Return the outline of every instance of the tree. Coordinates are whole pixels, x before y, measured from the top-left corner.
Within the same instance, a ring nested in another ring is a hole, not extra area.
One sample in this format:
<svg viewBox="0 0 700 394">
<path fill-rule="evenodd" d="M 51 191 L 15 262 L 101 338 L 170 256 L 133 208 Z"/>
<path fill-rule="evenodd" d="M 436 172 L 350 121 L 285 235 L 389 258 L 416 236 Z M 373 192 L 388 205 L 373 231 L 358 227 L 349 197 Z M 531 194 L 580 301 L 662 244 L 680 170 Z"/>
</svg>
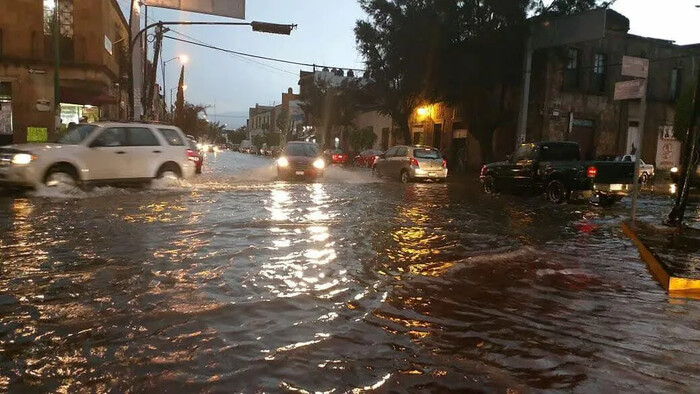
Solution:
<svg viewBox="0 0 700 394">
<path fill-rule="evenodd" d="M 408 121 L 415 108 L 427 102 L 444 102 L 464 108 L 471 133 L 479 140 L 484 161 L 491 156 L 493 132 L 502 124 L 515 121 L 515 112 L 508 105 L 518 94 L 524 44 L 528 16 L 538 16 L 571 14 L 600 6 L 608 6 L 612 1 L 588 0 L 475 0 L 465 1 L 443 0 L 359 0 L 369 19 L 357 21 L 355 30 L 358 47 L 363 56 L 372 81 L 370 88 L 382 112 L 391 116 L 399 128 L 405 142 L 411 141 Z"/>
<path fill-rule="evenodd" d="M 242 141 L 247 139 L 247 133 L 244 126 L 239 128 L 233 131 L 229 131 L 228 134 L 228 138 L 230 143 L 235 144 L 240 144 Z"/>
<path fill-rule="evenodd" d="M 185 122 L 185 110 L 184 87 L 184 65 L 182 66 L 178 85 L 177 96 L 175 108 L 175 125 L 179 127 L 184 130 L 186 125 Z"/>
<path fill-rule="evenodd" d="M 377 138 L 376 135 L 371 127 L 365 127 L 365 128 L 354 130 L 350 132 L 349 137 L 349 141 L 352 148 L 355 152 L 358 152 L 367 149 L 372 148 Z"/>
<path fill-rule="evenodd" d="M 674 126 L 673 124 L 675 138 L 682 142 L 686 140 L 690 124 L 693 111 L 693 105 L 694 89 L 695 83 L 694 83 L 687 86 L 682 92 L 676 103 L 675 107 Z"/>
</svg>

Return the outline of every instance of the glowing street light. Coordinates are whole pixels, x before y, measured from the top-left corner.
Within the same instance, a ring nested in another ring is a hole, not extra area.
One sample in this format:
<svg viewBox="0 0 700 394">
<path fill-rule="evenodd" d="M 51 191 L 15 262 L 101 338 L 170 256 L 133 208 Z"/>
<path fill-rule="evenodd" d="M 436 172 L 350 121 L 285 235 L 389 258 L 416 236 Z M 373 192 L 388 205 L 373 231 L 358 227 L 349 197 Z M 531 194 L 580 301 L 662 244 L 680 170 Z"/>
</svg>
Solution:
<svg viewBox="0 0 700 394">
<path fill-rule="evenodd" d="M 418 115 L 422 117 L 426 117 L 429 113 L 430 112 L 428 107 L 424 106 L 423 107 L 419 107 L 416 111 Z"/>
</svg>

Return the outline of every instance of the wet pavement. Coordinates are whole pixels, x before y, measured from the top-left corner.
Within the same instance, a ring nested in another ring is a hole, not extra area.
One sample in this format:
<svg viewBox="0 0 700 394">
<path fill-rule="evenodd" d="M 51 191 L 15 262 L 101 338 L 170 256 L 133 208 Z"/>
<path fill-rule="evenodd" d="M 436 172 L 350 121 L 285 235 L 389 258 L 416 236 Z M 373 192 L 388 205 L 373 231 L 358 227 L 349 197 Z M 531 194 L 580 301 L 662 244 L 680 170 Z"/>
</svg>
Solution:
<svg viewBox="0 0 700 394">
<path fill-rule="evenodd" d="M 41 190 L 30 195 L 0 196 L 0 389 L 4 391 L 75 391 L 268 392 L 464 391 L 693 392 L 700 384 L 700 300 L 670 298 L 653 279 L 632 243 L 622 234 L 619 224 L 628 212 L 629 200 L 609 210 L 580 203 L 554 206 L 537 197 L 483 196 L 474 181 L 440 184 L 422 183 L 405 185 L 389 180 L 373 180 L 367 172 L 332 168 L 324 181 L 314 184 L 277 182 L 271 160 L 225 151 L 205 161 L 205 174 L 187 185 L 128 190 L 108 188 L 67 195 Z M 667 197 L 652 194 L 641 200 L 642 217 L 657 221 L 672 205 Z M 695 205 L 688 211 L 692 221 L 699 222 L 700 212 Z"/>
</svg>

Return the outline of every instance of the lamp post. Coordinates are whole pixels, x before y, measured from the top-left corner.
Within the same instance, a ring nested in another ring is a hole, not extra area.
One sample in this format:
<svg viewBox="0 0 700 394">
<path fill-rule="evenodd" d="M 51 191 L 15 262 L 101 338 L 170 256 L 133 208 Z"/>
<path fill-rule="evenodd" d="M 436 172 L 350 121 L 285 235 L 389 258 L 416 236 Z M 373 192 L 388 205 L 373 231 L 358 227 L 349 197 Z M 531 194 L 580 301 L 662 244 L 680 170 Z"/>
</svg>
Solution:
<svg viewBox="0 0 700 394">
<path fill-rule="evenodd" d="M 166 65 L 171 62 L 175 60 L 179 60 L 182 65 L 187 64 L 190 58 L 186 55 L 181 55 L 179 56 L 174 57 L 164 62 L 163 63 L 162 68 L 163 92 L 165 95 L 166 87 Z M 172 101 L 172 89 L 171 92 L 171 105 L 173 104 Z"/>
</svg>

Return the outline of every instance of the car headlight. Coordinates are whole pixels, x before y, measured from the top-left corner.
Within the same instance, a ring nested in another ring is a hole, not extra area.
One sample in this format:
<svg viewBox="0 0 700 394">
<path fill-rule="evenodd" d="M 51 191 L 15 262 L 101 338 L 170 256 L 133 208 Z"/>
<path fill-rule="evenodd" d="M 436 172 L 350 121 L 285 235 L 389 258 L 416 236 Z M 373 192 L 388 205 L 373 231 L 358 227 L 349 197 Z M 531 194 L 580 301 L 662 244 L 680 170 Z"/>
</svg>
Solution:
<svg viewBox="0 0 700 394">
<path fill-rule="evenodd" d="M 31 154 L 23 153 L 18 153 L 13 156 L 12 160 L 12 164 L 21 165 L 25 165 L 30 163 L 34 158 Z"/>
<path fill-rule="evenodd" d="M 313 166 L 317 169 L 322 169 L 325 167 L 325 163 L 323 159 L 317 159 L 317 160 L 313 162 Z"/>
<path fill-rule="evenodd" d="M 677 173 L 679 171 L 678 167 L 672 167 L 670 170 L 671 173 Z"/>
<path fill-rule="evenodd" d="M 282 167 L 286 167 L 289 166 L 289 162 L 288 161 L 285 157 L 282 157 L 277 160 L 277 162 L 278 166 Z"/>
</svg>

